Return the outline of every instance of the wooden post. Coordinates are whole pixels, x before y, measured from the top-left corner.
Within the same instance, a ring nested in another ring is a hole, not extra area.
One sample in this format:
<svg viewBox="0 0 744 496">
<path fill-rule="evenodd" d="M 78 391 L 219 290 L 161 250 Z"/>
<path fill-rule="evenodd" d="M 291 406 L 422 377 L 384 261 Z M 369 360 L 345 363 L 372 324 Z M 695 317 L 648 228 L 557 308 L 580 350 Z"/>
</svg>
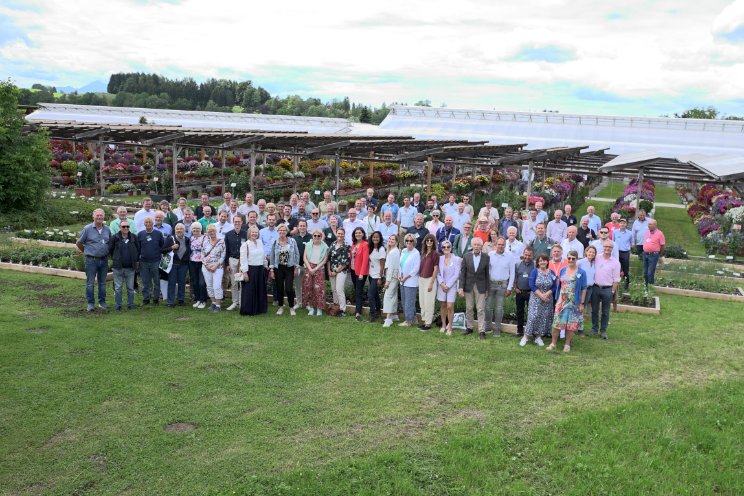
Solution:
<svg viewBox="0 0 744 496">
<path fill-rule="evenodd" d="M 374 177 L 374 162 L 370 162 L 369 165 L 369 170 L 370 184 L 372 184 L 372 181 Z M 374 158 L 374 151 L 370 151 L 369 154 L 369 158 Z"/>
<path fill-rule="evenodd" d="M 173 201 L 177 202 L 178 198 L 177 189 L 177 158 L 180 153 L 181 149 L 173 142 L 172 149 L 172 158 L 173 162 L 172 179 L 172 193 Z"/>
<path fill-rule="evenodd" d="M 147 149 L 148 148 L 144 147 L 142 149 L 142 163 L 143 165 L 146 163 L 147 157 Z"/>
<path fill-rule="evenodd" d="M 105 164 L 105 146 L 103 142 L 102 137 L 99 141 L 100 158 L 99 163 L 100 192 L 101 196 L 104 196 L 105 190 L 105 183 L 103 173 L 103 168 Z"/>
<path fill-rule="evenodd" d="M 530 160 L 528 167 L 527 191 L 526 206 L 527 209 L 529 209 L 529 199 L 532 194 L 532 182 L 533 170 L 534 162 Z"/>
<path fill-rule="evenodd" d="M 427 156 L 427 161 L 426 184 L 426 189 L 427 199 L 431 194 L 431 184 L 433 167 L 432 156 Z"/>
<path fill-rule="evenodd" d="M 203 160 L 205 159 L 205 149 L 206 148 L 202 147 L 200 153 L 200 160 L 204 161 Z"/>
<path fill-rule="evenodd" d="M 335 157 L 335 173 L 336 177 L 335 186 L 335 192 L 334 199 L 337 199 L 340 191 L 340 149 L 337 149 Z"/>
<path fill-rule="evenodd" d="M 642 189 L 644 177 L 644 171 L 643 167 L 639 167 L 638 182 L 638 190 L 636 202 L 636 216 L 639 209 L 640 209 L 640 205 Z"/>
<path fill-rule="evenodd" d="M 255 195 L 254 184 L 255 173 L 256 165 L 256 146 L 251 144 L 250 155 L 250 190 L 251 194 Z M 265 165 L 266 157 L 264 153 L 264 163 Z"/>
<path fill-rule="evenodd" d="M 226 157 L 225 150 L 221 150 L 221 169 L 222 189 L 222 193 L 224 196 L 225 190 L 225 175 Z"/>
<path fill-rule="evenodd" d="M 298 168 L 299 156 L 296 155 L 297 150 L 297 146 L 292 148 L 293 153 L 292 158 L 293 174 L 294 176 L 298 172 Z M 293 182 L 293 193 L 297 193 L 297 182 L 295 179 Z"/>
</svg>

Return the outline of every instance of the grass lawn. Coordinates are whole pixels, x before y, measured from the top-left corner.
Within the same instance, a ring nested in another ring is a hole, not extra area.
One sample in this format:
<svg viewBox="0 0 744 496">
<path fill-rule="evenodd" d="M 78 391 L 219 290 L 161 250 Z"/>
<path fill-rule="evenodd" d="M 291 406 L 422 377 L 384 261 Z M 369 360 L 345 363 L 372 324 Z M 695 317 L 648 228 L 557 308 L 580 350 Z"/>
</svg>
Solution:
<svg viewBox="0 0 744 496">
<path fill-rule="evenodd" d="M 226 312 L 216 315 L 190 308 L 84 313 L 82 282 L 0 271 L 0 333 L 3 345 L 0 349 L 0 487 L 3 493 L 76 494 L 389 494 L 482 495 L 501 494 L 742 494 L 744 375 L 741 358 L 744 336 L 740 303 L 662 296 L 663 316 L 612 314 L 609 341 L 581 338 L 570 354 L 551 353 L 531 345 L 522 349 L 515 338 L 480 340 L 356 323 L 349 319 L 265 316 L 249 318 Z M 189 422 L 195 429 L 169 433 L 166 425 Z"/>
<path fill-rule="evenodd" d="M 655 198 L 657 202 L 665 203 L 680 204 L 680 199 L 674 187 L 663 185 L 657 185 L 655 191 Z M 620 182 L 612 181 L 595 195 L 595 196 L 599 198 L 608 198 L 614 200 L 622 194 L 628 182 Z"/>
<path fill-rule="evenodd" d="M 690 255 L 696 255 L 705 256 L 705 251 L 699 235 L 695 226 L 691 221 L 685 209 L 658 207 L 655 210 L 655 217 L 658 223 L 659 228 L 664 233 L 667 245 L 680 245 L 686 248 Z"/>
</svg>

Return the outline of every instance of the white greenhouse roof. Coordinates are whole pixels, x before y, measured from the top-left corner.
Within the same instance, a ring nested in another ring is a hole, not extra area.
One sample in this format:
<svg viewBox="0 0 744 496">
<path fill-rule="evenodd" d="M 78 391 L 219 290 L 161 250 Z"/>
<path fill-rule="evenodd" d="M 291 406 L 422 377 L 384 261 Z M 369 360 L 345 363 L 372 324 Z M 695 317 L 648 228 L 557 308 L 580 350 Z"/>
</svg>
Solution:
<svg viewBox="0 0 744 496">
<path fill-rule="evenodd" d="M 390 113 L 380 125 L 383 129 L 421 139 L 452 139 L 485 140 L 493 144 L 525 142 L 532 148 L 543 148 L 587 145 L 591 148 L 608 148 L 611 154 L 635 153 L 652 149 L 665 158 L 684 154 L 729 155 L 744 155 L 744 121 L 665 118 L 651 118 L 495 111 L 401 106 L 393 106 Z"/>
</svg>

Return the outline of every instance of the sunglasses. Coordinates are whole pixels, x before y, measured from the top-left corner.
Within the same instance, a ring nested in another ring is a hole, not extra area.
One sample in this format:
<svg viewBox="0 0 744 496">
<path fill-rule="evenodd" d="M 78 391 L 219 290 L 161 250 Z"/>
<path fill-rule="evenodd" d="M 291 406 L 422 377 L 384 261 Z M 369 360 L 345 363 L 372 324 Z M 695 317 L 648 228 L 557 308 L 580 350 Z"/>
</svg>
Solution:
<svg viewBox="0 0 744 496">
<path fill-rule="evenodd" d="M 405 243 L 414 243 L 414 240 L 406 240 Z"/>
<path fill-rule="evenodd" d="M 119 227 L 122 229 L 129 229 L 129 226 L 128 225 L 124 225 Z"/>
<path fill-rule="evenodd" d="M 313 235 L 313 238 L 320 238 L 323 236 L 319 235 Z"/>
<path fill-rule="evenodd" d="M 431 216 L 435 217 L 439 217 L 439 214 L 434 214 Z"/>
<path fill-rule="evenodd" d="M 443 251 L 445 249 L 448 249 L 452 248 L 448 245 L 443 245 L 442 247 Z"/>
<path fill-rule="evenodd" d="M 567 257 L 567 260 L 576 260 L 576 257 Z"/>
<path fill-rule="evenodd" d="M 433 240 L 430 239 L 430 240 L 425 241 L 428 243 L 433 243 Z"/>
<path fill-rule="evenodd" d="M 608 231 L 603 230 L 603 231 L 598 232 L 601 234 L 607 234 L 610 232 Z"/>
<path fill-rule="evenodd" d="M 312 215 L 319 215 L 319 213 L 315 212 L 313 212 Z"/>
</svg>

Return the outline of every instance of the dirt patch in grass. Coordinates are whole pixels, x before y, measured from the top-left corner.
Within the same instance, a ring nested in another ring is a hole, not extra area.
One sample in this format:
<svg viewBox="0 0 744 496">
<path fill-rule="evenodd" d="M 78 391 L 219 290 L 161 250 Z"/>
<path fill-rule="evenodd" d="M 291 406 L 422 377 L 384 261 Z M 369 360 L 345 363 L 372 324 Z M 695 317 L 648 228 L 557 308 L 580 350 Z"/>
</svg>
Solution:
<svg viewBox="0 0 744 496">
<path fill-rule="evenodd" d="M 168 424 L 164 427 L 164 431 L 169 432 L 189 432 L 193 431 L 197 428 L 197 424 L 186 422 L 177 422 Z"/>
<path fill-rule="evenodd" d="M 54 434 L 44 443 L 44 447 L 47 448 L 53 447 L 58 445 L 75 439 L 75 435 L 72 431 L 65 429 Z"/>
<path fill-rule="evenodd" d="M 22 286 L 31 290 L 36 291 L 44 291 L 57 288 L 60 286 L 56 284 L 46 283 L 37 283 L 25 282 L 20 284 Z"/>
<path fill-rule="evenodd" d="M 28 333 L 35 334 L 41 334 L 46 333 L 49 331 L 49 327 L 45 326 L 41 326 L 41 327 L 32 328 L 27 330 Z"/>
<path fill-rule="evenodd" d="M 192 320 L 192 317 L 183 316 L 175 318 L 176 321 L 188 321 Z"/>
<path fill-rule="evenodd" d="M 77 296 L 74 297 L 61 293 L 55 294 L 37 294 L 33 295 L 37 300 L 39 305 L 43 308 L 61 308 L 65 309 L 80 308 L 81 304 L 81 299 Z"/>
<path fill-rule="evenodd" d="M 76 496 L 79 495 L 86 494 L 91 491 L 95 487 L 96 483 L 95 481 L 89 480 L 84 483 L 73 491 L 72 495 Z"/>
<path fill-rule="evenodd" d="M 16 312 L 21 317 L 28 320 L 32 320 L 36 319 L 40 317 L 39 313 L 28 310 L 21 310 Z"/>
<path fill-rule="evenodd" d="M 102 454 L 94 454 L 89 457 L 90 462 L 92 463 L 96 471 L 101 472 L 106 471 L 107 465 L 107 457 Z"/>
</svg>

